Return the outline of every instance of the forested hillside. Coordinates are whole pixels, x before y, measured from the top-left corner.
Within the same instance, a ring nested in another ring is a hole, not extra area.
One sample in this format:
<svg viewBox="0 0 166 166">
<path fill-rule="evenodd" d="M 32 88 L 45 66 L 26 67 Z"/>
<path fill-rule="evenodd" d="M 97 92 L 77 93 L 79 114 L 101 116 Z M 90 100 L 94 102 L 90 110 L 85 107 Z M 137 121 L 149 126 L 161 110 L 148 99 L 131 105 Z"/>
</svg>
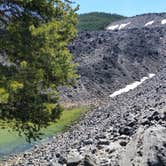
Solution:
<svg viewBox="0 0 166 166">
<path fill-rule="evenodd" d="M 93 13 L 81 14 L 79 16 L 79 23 L 77 27 L 79 31 L 88 30 L 102 30 L 111 23 L 115 21 L 120 20 L 126 17 L 120 15 L 114 14 L 105 13 L 101 12 L 91 12 Z"/>
</svg>

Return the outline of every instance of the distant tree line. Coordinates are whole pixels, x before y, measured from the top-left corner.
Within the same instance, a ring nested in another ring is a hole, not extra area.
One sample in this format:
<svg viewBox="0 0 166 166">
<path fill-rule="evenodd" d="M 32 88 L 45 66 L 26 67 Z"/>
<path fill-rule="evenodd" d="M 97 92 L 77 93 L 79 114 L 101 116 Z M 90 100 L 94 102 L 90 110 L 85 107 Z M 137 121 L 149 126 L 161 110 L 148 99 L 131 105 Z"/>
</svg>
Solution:
<svg viewBox="0 0 166 166">
<path fill-rule="evenodd" d="M 92 31 L 93 30 L 104 30 L 106 26 L 107 26 L 111 23 L 115 21 L 117 21 L 125 18 L 126 17 L 116 14 L 112 14 L 100 12 L 91 12 L 93 13 L 81 14 L 79 16 L 79 22 L 77 26 L 77 27 L 79 31 L 88 30 Z"/>
</svg>

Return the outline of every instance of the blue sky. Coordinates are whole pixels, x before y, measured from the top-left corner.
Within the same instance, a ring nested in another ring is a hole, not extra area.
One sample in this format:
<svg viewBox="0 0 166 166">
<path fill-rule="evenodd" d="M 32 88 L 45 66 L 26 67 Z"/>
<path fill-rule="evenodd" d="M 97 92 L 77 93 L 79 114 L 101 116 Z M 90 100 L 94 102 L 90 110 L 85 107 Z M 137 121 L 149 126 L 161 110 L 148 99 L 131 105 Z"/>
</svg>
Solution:
<svg viewBox="0 0 166 166">
<path fill-rule="evenodd" d="M 139 14 L 147 13 L 152 12 L 166 12 L 166 0 L 77 0 L 74 1 L 80 4 L 80 8 L 79 13 L 86 13 L 94 11 L 99 11 L 104 12 L 121 14 L 127 16 L 133 16 Z"/>
</svg>

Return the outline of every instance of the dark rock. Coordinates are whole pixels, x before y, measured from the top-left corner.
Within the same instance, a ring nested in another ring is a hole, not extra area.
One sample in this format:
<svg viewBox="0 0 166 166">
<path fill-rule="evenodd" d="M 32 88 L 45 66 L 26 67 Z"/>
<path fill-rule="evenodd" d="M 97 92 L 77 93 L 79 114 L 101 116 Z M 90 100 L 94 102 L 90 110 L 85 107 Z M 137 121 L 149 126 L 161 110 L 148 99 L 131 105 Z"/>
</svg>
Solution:
<svg viewBox="0 0 166 166">
<path fill-rule="evenodd" d="M 144 125 L 150 125 L 152 123 L 145 117 L 141 120 L 141 124 Z"/>
<path fill-rule="evenodd" d="M 147 118 L 149 118 L 147 119 L 151 121 L 152 120 L 159 120 L 160 119 L 159 114 L 160 116 L 159 112 L 155 111 L 154 111 L 150 113 L 150 116 L 149 114 Z"/>
<path fill-rule="evenodd" d="M 96 147 L 95 149 L 94 147 L 91 151 L 92 154 L 95 154 L 97 151 Z"/>
<path fill-rule="evenodd" d="M 86 155 L 85 154 L 84 162 L 84 166 L 96 166 L 97 165 L 96 161 L 92 156 Z"/>
<path fill-rule="evenodd" d="M 127 145 L 127 141 L 121 141 L 118 143 L 122 146 L 126 146 Z"/>
<path fill-rule="evenodd" d="M 98 145 L 109 145 L 110 144 L 109 140 L 105 139 L 100 139 L 99 138 Z"/>
<path fill-rule="evenodd" d="M 60 156 L 58 160 L 58 163 L 64 165 L 62 164 L 66 164 L 67 163 L 67 159 L 65 157 L 61 156 Z"/>
<path fill-rule="evenodd" d="M 131 134 L 133 130 L 131 127 L 127 126 L 125 127 L 121 127 L 119 130 L 120 135 L 131 135 Z"/>
<path fill-rule="evenodd" d="M 56 157 L 59 158 L 60 157 L 60 153 L 56 153 Z"/>
</svg>

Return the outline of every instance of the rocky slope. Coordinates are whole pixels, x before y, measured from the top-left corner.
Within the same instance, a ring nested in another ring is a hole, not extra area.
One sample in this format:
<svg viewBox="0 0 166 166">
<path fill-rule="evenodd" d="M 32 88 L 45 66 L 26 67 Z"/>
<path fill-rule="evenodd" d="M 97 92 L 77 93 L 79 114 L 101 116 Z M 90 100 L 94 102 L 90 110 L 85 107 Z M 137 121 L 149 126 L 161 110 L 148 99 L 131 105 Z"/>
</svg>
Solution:
<svg viewBox="0 0 166 166">
<path fill-rule="evenodd" d="M 70 47 L 71 52 L 74 54 L 74 60 L 79 63 L 78 72 L 80 76 L 77 86 L 69 90 L 61 88 L 61 92 L 62 100 L 65 104 L 68 103 L 69 105 L 82 104 L 100 104 L 101 100 L 105 100 L 110 96 L 108 95 L 112 93 L 116 90 L 121 88 L 128 84 L 145 76 L 150 72 L 155 73 L 165 64 L 166 50 L 166 27 L 157 27 L 138 28 L 116 31 L 82 32 L 75 41 Z"/>
<path fill-rule="evenodd" d="M 54 138 L 47 143 L 39 146 L 36 146 L 29 152 L 24 153 L 22 157 L 13 165 L 17 166 L 24 165 L 32 165 L 37 166 L 42 165 L 61 166 L 59 165 L 75 166 L 79 165 L 92 166 L 131 166 L 135 165 L 140 166 L 166 166 L 166 73 L 166 67 L 165 67 L 152 78 L 146 81 L 141 85 L 135 89 L 127 93 L 122 94 L 114 98 L 110 99 L 109 104 L 88 113 L 83 120 L 74 126 L 67 132 Z"/>
</svg>

